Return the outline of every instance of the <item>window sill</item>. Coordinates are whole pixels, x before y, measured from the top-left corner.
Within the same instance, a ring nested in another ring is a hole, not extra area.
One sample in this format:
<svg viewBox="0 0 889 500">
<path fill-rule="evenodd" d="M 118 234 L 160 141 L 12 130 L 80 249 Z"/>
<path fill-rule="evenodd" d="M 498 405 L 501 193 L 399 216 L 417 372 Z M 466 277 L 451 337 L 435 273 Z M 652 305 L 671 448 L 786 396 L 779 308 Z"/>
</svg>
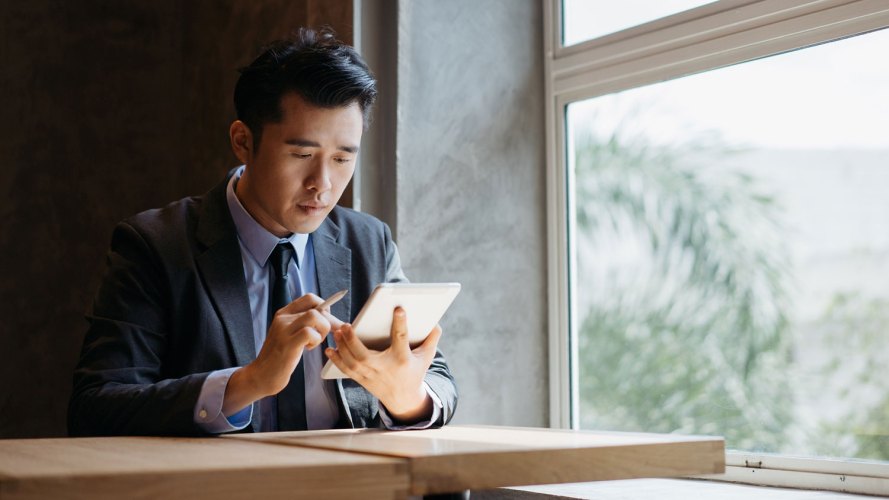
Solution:
<svg viewBox="0 0 889 500">
<path fill-rule="evenodd" d="M 635 479 L 629 480 L 607 481 L 504 488 L 494 490 L 474 491 L 470 494 L 473 500 L 527 499 L 527 500 L 558 499 L 626 500 L 631 498 L 635 500 L 685 500 L 691 498 L 718 498 L 722 500 L 828 500 L 863 500 L 871 497 L 866 495 L 749 485 L 712 481 L 676 479 Z"/>
</svg>

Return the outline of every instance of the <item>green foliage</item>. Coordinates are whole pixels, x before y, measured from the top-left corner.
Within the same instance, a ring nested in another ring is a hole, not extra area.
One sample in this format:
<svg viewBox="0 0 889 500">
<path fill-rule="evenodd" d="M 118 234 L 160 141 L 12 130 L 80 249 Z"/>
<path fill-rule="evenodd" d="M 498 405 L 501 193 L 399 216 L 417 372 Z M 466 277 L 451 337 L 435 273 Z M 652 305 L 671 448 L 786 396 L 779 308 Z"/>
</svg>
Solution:
<svg viewBox="0 0 889 500">
<path fill-rule="evenodd" d="M 833 394 L 839 406 L 846 410 L 838 418 L 820 423 L 818 430 L 810 438 L 819 454 L 831 456 L 851 456 L 870 459 L 889 460 L 889 379 L 887 379 L 886 326 L 889 322 L 889 300 L 864 297 L 861 293 L 836 293 L 817 325 L 831 354 L 817 374 L 819 385 Z M 872 397 L 861 398 L 862 393 Z"/>
<path fill-rule="evenodd" d="M 787 310 L 788 258 L 780 237 L 779 208 L 772 197 L 760 190 L 751 176 L 710 167 L 713 160 L 734 153 L 716 142 L 661 147 L 615 135 L 604 141 L 591 136 L 577 140 L 575 163 L 577 231 L 573 236 L 577 246 L 578 306 L 583 313 L 579 331 L 581 422 L 584 427 L 667 432 L 722 434 L 730 447 L 750 450 L 777 451 L 787 440 L 784 430 L 791 418 L 792 396 L 788 381 L 781 376 L 790 362 Z M 604 269 L 595 263 L 614 259 L 613 253 L 636 247 L 642 258 Z"/>
</svg>

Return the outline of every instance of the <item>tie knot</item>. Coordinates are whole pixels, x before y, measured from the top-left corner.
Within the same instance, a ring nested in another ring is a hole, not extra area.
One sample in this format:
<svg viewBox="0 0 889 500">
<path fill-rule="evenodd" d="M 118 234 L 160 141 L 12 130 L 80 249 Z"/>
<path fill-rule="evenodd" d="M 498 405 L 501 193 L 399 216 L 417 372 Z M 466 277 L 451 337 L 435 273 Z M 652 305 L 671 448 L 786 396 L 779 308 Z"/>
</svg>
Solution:
<svg viewBox="0 0 889 500">
<path fill-rule="evenodd" d="M 294 255 L 294 249 L 290 242 L 280 242 L 274 249 L 269 259 L 276 276 L 279 277 L 287 278 L 287 271 L 290 261 Z"/>
</svg>

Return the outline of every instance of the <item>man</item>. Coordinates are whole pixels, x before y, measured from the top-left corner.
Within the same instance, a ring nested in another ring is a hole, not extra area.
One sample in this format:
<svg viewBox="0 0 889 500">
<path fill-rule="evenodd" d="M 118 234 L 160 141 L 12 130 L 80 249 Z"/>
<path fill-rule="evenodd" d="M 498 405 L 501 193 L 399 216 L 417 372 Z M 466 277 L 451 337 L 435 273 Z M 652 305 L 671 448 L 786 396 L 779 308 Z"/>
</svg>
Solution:
<svg viewBox="0 0 889 500">
<path fill-rule="evenodd" d="M 391 348 L 381 352 L 367 350 L 355 336 L 349 325 L 378 282 L 406 281 L 387 225 L 370 216 L 335 206 L 353 173 L 360 142 L 376 93 L 376 83 L 362 59 L 330 33 L 302 29 L 290 40 L 274 43 L 242 72 L 235 90 L 236 121 L 229 127 L 232 149 L 243 164 L 206 195 L 184 199 L 160 209 L 146 211 L 119 224 L 113 232 L 108 268 L 94 303 L 69 406 L 69 432 L 73 435 L 196 435 L 240 431 L 265 431 L 352 427 L 419 428 L 446 424 L 453 414 L 457 397 L 453 379 L 437 345 L 441 332 L 437 326 L 419 348 L 409 349 L 403 310 L 394 311 Z M 328 358 L 351 379 L 323 380 L 319 372 Z M 319 309 L 324 297 L 348 288 L 347 296 L 329 309 Z"/>
</svg>

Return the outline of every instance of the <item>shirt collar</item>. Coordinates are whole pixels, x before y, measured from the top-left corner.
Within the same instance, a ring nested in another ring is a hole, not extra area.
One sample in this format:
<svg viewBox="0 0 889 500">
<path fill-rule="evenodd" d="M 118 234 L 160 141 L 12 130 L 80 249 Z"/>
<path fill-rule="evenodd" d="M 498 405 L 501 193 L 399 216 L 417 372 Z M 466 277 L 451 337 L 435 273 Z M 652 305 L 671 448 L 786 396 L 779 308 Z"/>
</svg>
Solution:
<svg viewBox="0 0 889 500">
<path fill-rule="evenodd" d="M 259 224 L 247 211 L 242 205 L 235 192 L 235 187 L 245 168 L 242 164 L 235 172 L 230 179 L 226 191 L 227 204 L 237 231 L 239 239 L 260 266 L 264 266 L 275 247 L 280 242 L 289 241 L 294 247 L 297 267 L 303 262 L 309 237 L 309 234 L 299 233 L 294 233 L 285 238 L 281 238 L 271 233 Z"/>
</svg>

